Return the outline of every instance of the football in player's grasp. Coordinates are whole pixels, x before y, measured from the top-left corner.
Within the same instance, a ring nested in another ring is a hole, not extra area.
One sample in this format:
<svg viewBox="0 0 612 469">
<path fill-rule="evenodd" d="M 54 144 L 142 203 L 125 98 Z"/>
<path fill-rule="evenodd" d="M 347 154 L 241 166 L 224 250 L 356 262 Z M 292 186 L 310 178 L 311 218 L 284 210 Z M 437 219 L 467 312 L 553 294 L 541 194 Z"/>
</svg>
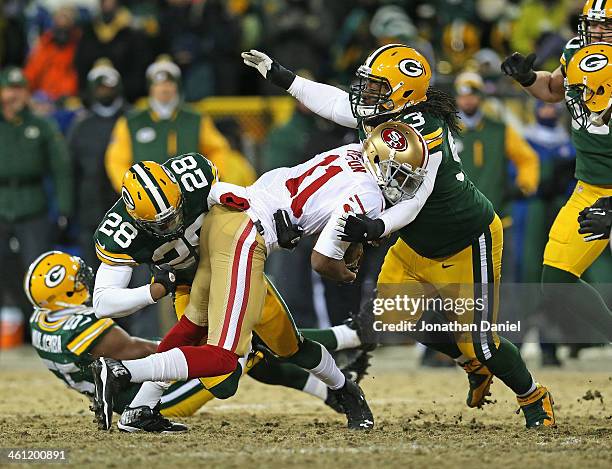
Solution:
<svg viewBox="0 0 612 469">
<path fill-rule="evenodd" d="M 344 260 L 347 268 L 355 273 L 357 273 L 359 269 L 363 255 L 364 250 L 362 243 L 352 242 L 346 251 L 344 256 Z"/>
</svg>

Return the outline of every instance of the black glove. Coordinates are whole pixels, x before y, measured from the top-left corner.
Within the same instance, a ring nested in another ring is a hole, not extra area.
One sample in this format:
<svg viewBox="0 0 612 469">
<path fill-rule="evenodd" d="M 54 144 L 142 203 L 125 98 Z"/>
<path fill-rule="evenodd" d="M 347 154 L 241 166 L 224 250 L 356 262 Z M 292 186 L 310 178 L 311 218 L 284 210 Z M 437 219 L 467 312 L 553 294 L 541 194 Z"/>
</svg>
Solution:
<svg viewBox="0 0 612 469">
<path fill-rule="evenodd" d="M 581 234 L 589 234 L 583 239 L 590 241 L 604 239 L 609 239 L 612 226 L 612 197 L 602 197 L 596 201 L 593 205 L 582 210 L 579 215 L 578 220 L 580 227 L 578 231 Z"/>
<path fill-rule="evenodd" d="M 151 271 L 153 279 L 153 283 L 158 283 L 162 285 L 165 289 L 167 294 L 175 292 L 176 288 L 176 278 L 175 271 L 170 265 L 166 264 L 160 265 L 151 265 Z"/>
<path fill-rule="evenodd" d="M 352 213 L 344 213 L 338 220 L 336 228 L 339 234 L 337 238 L 343 241 L 358 242 L 370 241 L 379 239 L 382 235 L 385 229 L 384 221 L 377 219 L 371 219 L 364 215 L 356 215 Z"/>
<path fill-rule="evenodd" d="M 524 87 L 531 86 L 536 81 L 537 75 L 533 69 L 533 65 L 537 57 L 534 52 L 526 57 L 515 51 L 511 56 L 507 57 L 502 63 L 501 68 L 505 74 L 511 77 Z"/>
<path fill-rule="evenodd" d="M 288 214 L 285 210 L 279 209 L 273 214 L 274 218 L 278 243 L 280 247 L 291 250 L 296 247 L 303 234 L 303 229 L 297 225 L 294 225 L 291 221 Z"/>
<path fill-rule="evenodd" d="M 286 90 L 291 86 L 295 78 L 295 73 L 285 68 L 276 61 L 264 53 L 253 49 L 250 50 L 241 54 L 244 64 L 258 70 L 265 79 L 270 81 L 274 84 Z"/>
</svg>

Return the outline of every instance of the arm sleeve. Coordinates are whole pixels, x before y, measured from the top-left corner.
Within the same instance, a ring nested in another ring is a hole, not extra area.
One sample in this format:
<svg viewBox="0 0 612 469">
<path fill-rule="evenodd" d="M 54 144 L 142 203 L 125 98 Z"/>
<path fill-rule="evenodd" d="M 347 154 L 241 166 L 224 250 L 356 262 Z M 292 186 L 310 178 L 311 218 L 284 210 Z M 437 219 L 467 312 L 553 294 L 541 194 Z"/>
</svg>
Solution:
<svg viewBox="0 0 612 469">
<path fill-rule="evenodd" d="M 358 124 L 352 113 L 348 93 L 338 88 L 328 85 L 319 83 L 297 76 L 288 90 L 288 92 L 311 111 L 319 116 L 343 126 L 351 128 L 356 128 Z"/>
<path fill-rule="evenodd" d="M 505 136 L 505 149 L 507 157 L 515 164 L 517 171 L 516 184 L 525 195 L 531 195 L 535 193 L 539 185 L 540 173 L 540 166 L 539 159 L 537 154 L 522 136 L 517 133 L 512 127 L 507 126 Z"/>
<path fill-rule="evenodd" d="M 430 154 L 426 175 L 422 184 L 417 191 L 414 197 L 408 200 L 403 201 L 383 212 L 380 218 L 384 223 L 385 229 L 382 236 L 386 236 L 402 228 L 412 222 L 422 209 L 433 190 L 438 169 L 442 161 L 442 151 Z"/>
<path fill-rule="evenodd" d="M 71 162 L 67 146 L 63 137 L 55 125 L 50 124 L 48 132 L 47 148 L 54 185 L 59 210 L 62 215 L 68 216 L 72 215 L 74 198 L 73 185 L 73 174 Z"/>
<path fill-rule="evenodd" d="M 122 179 L 126 171 L 129 169 L 133 162 L 132 146 L 127 119 L 121 116 L 117 121 L 113 130 L 111 137 L 105 156 L 105 168 L 109 179 L 113 187 L 117 193 L 121 192 Z"/>
<path fill-rule="evenodd" d="M 99 318 L 117 318 L 127 316 L 147 306 L 155 303 L 150 293 L 150 285 L 145 285 L 135 288 L 126 288 L 129 284 L 132 274 L 132 268 L 128 266 L 113 266 L 102 263 L 96 272 L 95 286 L 93 296 L 93 304 L 96 316 Z"/>
<path fill-rule="evenodd" d="M 343 213 L 352 211 L 356 214 L 363 214 L 371 218 L 377 218 L 380 214 L 384 205 L 384 201 L 380 192 L 368 191 L 368 192 L 349 194 L 344 198 L 321 232 L 313 249 L 319 253 L 327 257 L 338 260 L 342 259 L 351 242 L 338 240 L 337 220 Z"/>
</svg>

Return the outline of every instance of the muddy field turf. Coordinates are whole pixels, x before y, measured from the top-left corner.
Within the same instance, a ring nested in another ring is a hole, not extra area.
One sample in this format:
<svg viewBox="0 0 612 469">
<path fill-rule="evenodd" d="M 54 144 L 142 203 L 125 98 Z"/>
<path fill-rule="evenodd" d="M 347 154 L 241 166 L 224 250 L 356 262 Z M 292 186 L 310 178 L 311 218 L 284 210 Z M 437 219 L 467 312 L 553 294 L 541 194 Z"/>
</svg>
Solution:
<svg viewBox="0 0 612 469">
<path fill-rule="evenodd" d="M 230 400 L 210 403 L 194 416 L 184 420 L 192 431 L 179 435 L 159 435 L 123 434 L 115 430 L 107 434 L 97 430 L 84 398 L 68 390 L 41 365 L 29 348 L 0 353 L 0 448 L 59 448 L 68 450 L 70 465 L 81 467 L 270 467 L 449 467 L 464 464 L 468 467 L 494 466 L 503 467 L 612 467 L 612 352 L 587 352 L 594 357 L 570 362 L 561 370 L 537 369 L 535 373 L 538 380 L 549 387 L 555 400 L 559 428 L 551 430 L 526 431 L 523 416 L 514 413 L 517 407 L 514 397 L 500 382 L 494 382 L 492 389 L 496 402 L 482 410 L 468 409 L 464 403 L 467 380 L 460 369 L 431 370 L 416 367 L 415 349 L 394 347 L 376 351 L 370 375 L 362 383 L 376 419 L 376 429 L 366 433 L 347 432 L 343 418 L 313 398 L 296 391 L 262 385 L 244 377 L 238 394 Z"/>
</svg>

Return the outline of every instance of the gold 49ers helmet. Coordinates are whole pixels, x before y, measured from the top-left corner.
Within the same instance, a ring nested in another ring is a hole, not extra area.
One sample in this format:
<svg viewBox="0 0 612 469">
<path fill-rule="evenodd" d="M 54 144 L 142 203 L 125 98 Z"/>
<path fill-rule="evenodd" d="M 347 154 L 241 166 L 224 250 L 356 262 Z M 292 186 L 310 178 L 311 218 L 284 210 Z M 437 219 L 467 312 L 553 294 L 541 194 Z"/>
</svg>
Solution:
<svg viewBox="0 0 612 469">
<path fill-rule="evenodd" d="M 582 13 L 579 17 L 578 28 L 579 37 L 582 45 L 587 45 L 594 42 L 612 42 L 612 0 L 587 0 L 583 8 Z"/>
<path fill-rule="evenodd" d="M 81 258 L 59 251 L 50 251 L 42 254 L 30 265 L 24 280 L 24 289 L 28 298 L 33 306 L 54 311 L 85 304 L 90 298 L 94 275 L 92 270 Z"/>
<path fill-rule="evenodd" d="M 176 237 L 183 228 L 183 199 L 180 187 L 172 173 L 160 164 L 150 161 L 145 161 L 135 164 L 126 171 L 122 183 L 122 197 L 128 213 L 139 227 L 156 237 L 164 239 Z"/>
<path fill-rule="evenodd" d="M 393 205 L 401 201 L 412 198 L 423 182 L 429 155 L 426 143 L 422 136 L 412 127 L 404 123 L 392 121 L 377 125 L 364 142 L 364 158 L 366 167 L 370 173 L 374 175 L 386 200 Z"/>
<path fill-rule="evenodd" d="M 356 73 L 356 79 L 350 87 L 350 99 L 352 112 L 355 118 L 365 118 L 400 112 L 405 108 L 427 100 L 426 94 L 431 78 L 431 67 L 423 55 L 414 49 L 402 44 L 389 44 L 379 48 L 370 54 L 363 65 L 359 67 Z"/>
<path fill-rule="evenodd" d="M 577 51 L 567 64 L 566 75 L 566 86 L 568 97 L 566 103 L 569 111 L 573 118 L 582 128 L 586 128 L 589 124 L 600 126 L 608 123 L 612 101 L 612 45 L 605 43 L 593 43 Z"/>
</svg>

